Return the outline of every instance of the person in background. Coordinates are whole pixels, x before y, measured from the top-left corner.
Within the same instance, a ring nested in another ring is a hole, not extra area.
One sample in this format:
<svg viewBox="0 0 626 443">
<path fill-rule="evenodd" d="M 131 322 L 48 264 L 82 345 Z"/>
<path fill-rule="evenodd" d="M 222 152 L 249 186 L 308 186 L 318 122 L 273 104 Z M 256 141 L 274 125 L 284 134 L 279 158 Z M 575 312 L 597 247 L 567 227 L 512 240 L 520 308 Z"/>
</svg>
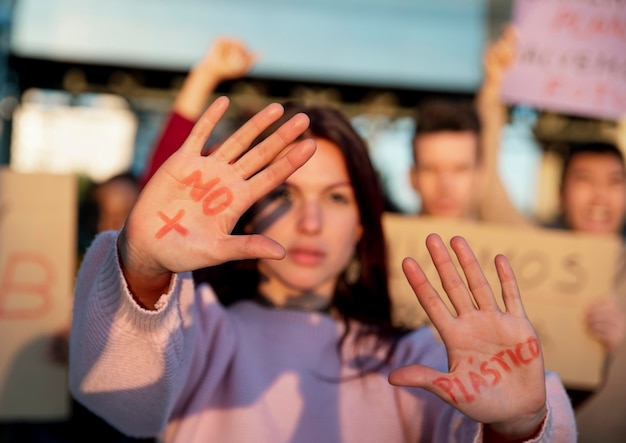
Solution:
<svg viewBox="0 0 626 443">
<path fill-rule="evenodd" d="M 550 227 L 572 230 L 600 235 L 616 235 L 621 232 L 626 221 L 626 173 L 623 153 L 615 144 L 603 141 L 567 142 L 561 176 L 559 192 L 561 212 L 553 222 L 546 224 Z"/>
<path fill-rule="evenodd" d="M 472 102 L 466 101 L 440 99 L 424 100 L 418 105 L 416 127 L 412 142 L 414 163 L 410 171 L 411 184 L 419 196 L 421 202 L 420 215 L 424 215 L 460 219 L 478 219 L 477 204 L 482 195 L 484 175 L 480 142 L 480 122 Z"/>
<path fill-rule="evenodd" d="M 241 78 L 251 70 L 257 60 L 257 56 L 242 42 L 234 38 L 222 36 L 215 39 L 202 57 L 192 68 L 185 77 L 182 86 L 175 99 L 170 113 L 165 120 L 165 124 L 153 149 L 146 169 L 141 178 L 142 188 L 154 173 L 167 158 L 180 147 L 187 137 L 196 121 L 202 114 L 219 84 L 225 81 Z M 240 119 L 236 119 L 234 125 L 238 125 Z"/>
<path fill-rule="evenodd" d="M 506 32 L 503 37 L 488 47 L 483 58 L 483 82 L 474 100 L 433 97 L 424 100 L 417 105 L 415 117 L 415 130 L 412 141 L 413 163 L 410 173 L 411 184 L 422 202 L 419 214 L 439 217 L 481 221 L 519 226 L 531 226 L 532 222 L 519 212 L 509 197 L 499 176 L 497 161 L 500 144 L 501 131 L 507 119 L 506 108 L 499 98 L 499 90 L 506 66 L 511 63 L 513 52 L 510 47 L 510 34 Z"/>
<path fill-rule="evenodd" d="M 626 219 L 626 168 L 621 150 L 612 143 L 600 141 L 568 143 L 564 160 L 559 191 L 561 212 L 554 221 L 546 224 L 548 228 L 563 229 L 601 236 L 610 236 L 619 238 Z M 623 257 L 618 260 L 616 270 L 615 289 L 611 294 L 607 294 L 591 306 L 586 313 L 586 321 L 591 332 L 602 342 L 607 355 L 606 371 L 623 341 L 626 330 L 626 321 L 623 313 L 626 306 L 626 270 Z M 568 389 L 573 403 L 576 409 L 591 397 L 595 391 Z"/>
<path fill-rule="evenodd" d="M 603 304 L 598 306 L 595 312 L 589 312 L 588 317 L 597 325 L 594 329 L 602 329 L 606 335 L 604 342 L 609 355 L 603 384 L 590 396 L 584 392 L 575 394 L 580 399 L 576 409 L 577 421 L 581 426 L 580 443 L 587 443 L 599 441 L 610 443 L 622 442 L 626 431 L 621 405 L 626 404 L 626 383 L 623 375 L 626 370 L 626 342 L 623 338 L 624 332 L 623 313 L 626 309 L 626 244 L 621 234 L 626 223 L 626 177 L 623 151 L 613 143 L 603 141 L 569 143 L 562 171 L 560 190 L 561 215 L 548 227 L 573 230 L 600 236 L 612 236 L 621 239 L 621 249 L 617 260 L 613 292 Z M 616 315 L 620 315 L 619 322 L 609 320 Z"/>
<path fill-rule="evenodd" d="M 140 183 L 135 174 L 129 171 L 125 171 L 117 174 L 101 182 L 93 182 L 87 188 L 79 206 L 79 245 L 82 253 L 97 234 L 109 230 L 119 230 L 123 225 L 140 192 Z"/>
<path fill-rule="evenodd" d="M 408 332 L 391 325 L 385 245 L 381 221 L 383 198 L 365 144 L 342 114 L 332 109 L 271 103 L 208 155 L 203 155 L 204 143 L 230 103 L 224 96 L 210 105 L 184 144 L 156 172 L 146 185 L 122 230 L 100 234 L 87 253 L 77 279 L 70 353 L 70 387 L 76 398 L 125 433 L 136 436 L 160 436 L 166 442 L 222 441 L 231 442 L 527 441 L 573 442 L 577 438 L 573 412 L 557 375 L 544 371 L 538 339 L 524 311 L 512 270 L 504 256 L 495 257 L 507 310 L 502 313 L 468 244 L 460 236 L 451 242 L 470 284 L 464 286 L 440 237 L 432 234 L 425 241 L 459 316 L 451 316 L 414 259 L 407 258 L 402 264 L 406 276 L 443 338 L 441 344 L 428 328 Z M 200 280 L 198 269 L 208 269 L 213 281 Z M 519 359 L 507 360 L 507 352 L 517 353 Z"/>
</svg>

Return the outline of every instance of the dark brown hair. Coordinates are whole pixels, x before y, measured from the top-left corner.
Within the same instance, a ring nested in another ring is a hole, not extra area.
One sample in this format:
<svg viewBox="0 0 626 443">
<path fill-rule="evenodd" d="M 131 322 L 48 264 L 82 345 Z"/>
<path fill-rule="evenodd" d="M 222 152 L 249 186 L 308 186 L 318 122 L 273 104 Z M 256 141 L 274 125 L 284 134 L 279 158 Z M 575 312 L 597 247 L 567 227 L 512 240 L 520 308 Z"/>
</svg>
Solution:
<svg viewBox="0 0 626 443">
<path fill-rule="evenodd" d="M 443 132 L 471 132 L 479 136 L 482 130 L 479 118 L 473 102 L 466 99 L 429 98 L 424 100 L 417 106 L 416 110 L 415 121 L 416 121 L 414 134 L 412 139 L 414 162 L 417 163 L 417 159 L 415 155 L 415 143 L 417 138 L 422 135 Z M 477 158 L 480 162 L 482 156 L 480 143 L 477 148 Z"/>
</svg>

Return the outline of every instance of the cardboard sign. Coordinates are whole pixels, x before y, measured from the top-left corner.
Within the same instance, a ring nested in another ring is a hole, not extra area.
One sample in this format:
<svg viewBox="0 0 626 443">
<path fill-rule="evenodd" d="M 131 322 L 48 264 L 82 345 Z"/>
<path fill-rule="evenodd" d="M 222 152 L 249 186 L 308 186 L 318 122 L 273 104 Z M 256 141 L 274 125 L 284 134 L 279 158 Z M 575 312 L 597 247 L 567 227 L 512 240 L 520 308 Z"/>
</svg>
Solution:
<svg viewBox="0 0 626 443">
<path fill-rule="evenodd" d="M 555 0 L 516 0 L 513 11 L 513 22 L 518 32 L 518 43 L 515 62 L 505 75 L 502 92 L 503 100 L 509 103 L 528 105 L 562 113 L 587 117 L 617 120 L 626 114 L 626 6 L 623 1 L 603 0 L 581 0 L 577 1 Z"/>
<path fill-rule="evenodd" d="M 388 243 L 390 266 L 390 290 L 393 303 L 393 316 L 397 324 L 414 327 L 429 323 L 429 319 L 420 305 L 401 268 L 401 261 L 408 256 L 415 258 L 424 270 L 430 281 L 454 313 L 425 245 L 425 237 L 432 232 L 438 233 L 446 243 L 455 235 L 461 235 L 469 242 L 502 308 L 501 290 L 494 263 L 495 256 L 500 253 L 506 255 L 513 267 L 526 311 L 539 336 L 542 346 L 546 368 L 557 372 L 568 386 L 584 388 L 596 387 L 601 380 L 604 352 L 601 345 L 586 330 L 584 312 L 591 303 L 612 291 L 620 247 L 620 239 L 538 228 L 516 227 L 484 223 L 456 221 L 419 216 L 410 216 L 388 213 L 383 220 Z M 456 260 L 450 247 L 451 257 Z"/>
<path fill-rule="evenodd" d="M 51 339 L 70 324 L 72 292 L 76 265 L 76 222 L 77 192 L 75 178 L 69 175 L 37 174 L 20 174 L 3 167 L 0 171 L 0 335 L 2 342 L 0 349 L 0 420 L 49 420 L 64 419 L 69 416 L 69 396 L 66 366 L 53 362 L 51 355 Z"/>
</svg>

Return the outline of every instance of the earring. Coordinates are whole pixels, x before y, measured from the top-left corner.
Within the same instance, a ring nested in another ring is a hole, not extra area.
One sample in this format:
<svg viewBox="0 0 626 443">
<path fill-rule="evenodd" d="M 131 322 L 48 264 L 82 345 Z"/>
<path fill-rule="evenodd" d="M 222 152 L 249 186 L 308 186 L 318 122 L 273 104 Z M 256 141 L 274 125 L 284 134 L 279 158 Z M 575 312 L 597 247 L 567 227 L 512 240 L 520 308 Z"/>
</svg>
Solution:
<svg viewBox="0 0 626 443">
<path fill-rule="evenodd" d="M 351 259 L 346 268 L 344 272 L 346 282 L 348 285 L 352 285 L 356 283 L 359 279 L 361 274 L 361 264 L 359 260 L 355 254 Z"/>
</svg>

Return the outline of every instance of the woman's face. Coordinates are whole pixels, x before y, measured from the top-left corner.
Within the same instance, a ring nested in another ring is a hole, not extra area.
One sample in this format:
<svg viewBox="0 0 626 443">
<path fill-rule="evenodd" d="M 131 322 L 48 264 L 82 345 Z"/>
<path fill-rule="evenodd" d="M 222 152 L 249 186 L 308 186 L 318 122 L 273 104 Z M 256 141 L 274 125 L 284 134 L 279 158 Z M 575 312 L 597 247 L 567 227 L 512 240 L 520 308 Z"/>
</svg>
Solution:
<svg viewBox="0 0 626 443">
<path fill-rule="evenodd" d="M 339 275 L 343 272 L 352 257 L 363 230 L 360 222 L 359 211 L 344 159 L 340 150 L 334 143 L 324 139 L 316 139 L 317 151 L 309 161 L 299 169 L 282 185 L 260 202 L 261 209 L 252 221 L 252 230 L 275 240 L 284 246 L 287 255 L 281 260 L 259 260 L 259 269 L 261 275 L 260 292 L 278 306 L 307 303 L 313 300 L 328 302 L 334 292 Z"/>
</svg>

